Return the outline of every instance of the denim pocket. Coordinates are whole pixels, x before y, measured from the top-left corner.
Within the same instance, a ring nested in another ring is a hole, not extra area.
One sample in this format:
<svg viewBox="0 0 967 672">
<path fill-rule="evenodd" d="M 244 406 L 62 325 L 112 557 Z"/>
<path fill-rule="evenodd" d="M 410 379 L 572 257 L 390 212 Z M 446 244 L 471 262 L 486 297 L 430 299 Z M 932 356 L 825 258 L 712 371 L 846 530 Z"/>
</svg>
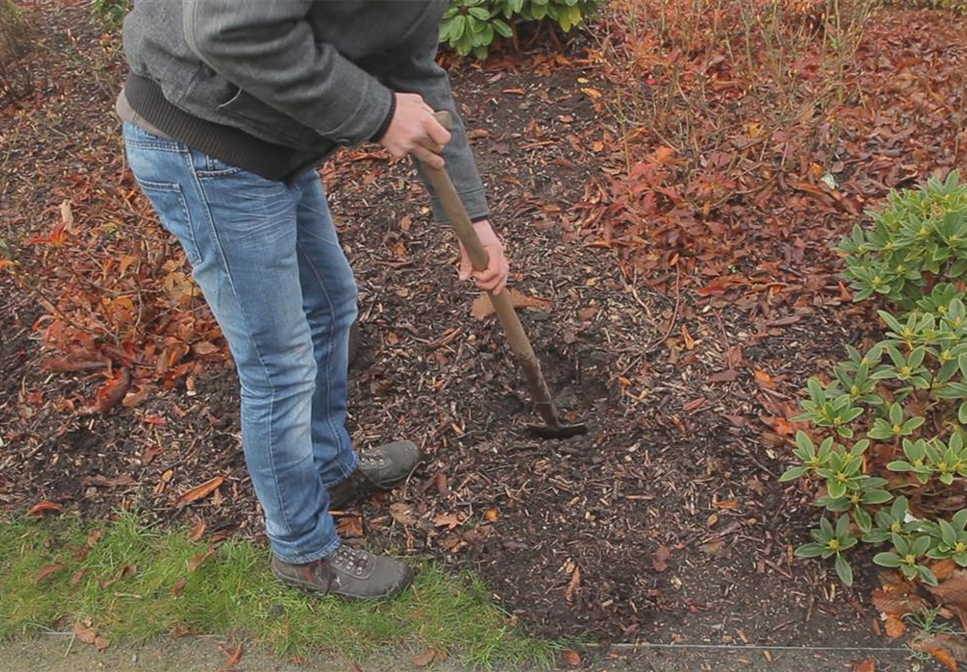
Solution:
<svg viewBox="0 0 967 672">
<path fill-rule="evenodd" d="M 233 175 L 243 171 L 243 169 L 205 154 L 203 168 L 198 168 L 194 171 L 199 178 L 218 177 Z"/>
<path fill-rule="evenodd" d="M 185 197 L 180 185 L 173 183 L 165 183 L 151 182 L 137 179 L 139 186 L 151 202 L 163 226 L 178 239 L 192 268 L 201 263 L 201 256 L 195 238 L 188 207 Z"/>
</svg>

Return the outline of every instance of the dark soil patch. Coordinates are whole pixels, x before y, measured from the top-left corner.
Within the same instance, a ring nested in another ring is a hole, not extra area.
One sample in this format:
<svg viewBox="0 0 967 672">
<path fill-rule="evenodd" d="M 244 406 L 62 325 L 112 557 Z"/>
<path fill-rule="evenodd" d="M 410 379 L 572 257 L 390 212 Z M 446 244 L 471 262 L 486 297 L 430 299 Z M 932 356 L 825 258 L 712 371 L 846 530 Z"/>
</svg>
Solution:
<svg viewBox="0 0 967 672">
<path fill-rule="evenodd" d="M 601 170 L 592 147 L 609 126 L 580 90 L 590 72 L 529 56 L 497 67 L 463 66 L 452 74 L 497 221 L 507 238 L 516 289 L 548 300 L 549 308 L 520 313 L 567 417 L 589 423 L 590 435 L 565 442 L 535 442 L 523 429 L 534 418 L 526 391 L 494 319 L 476 320 L 468 312 L 475 293 L 455 279 L 456 248 L 448 232 L 430 223 L 423 189 L 407 164 L 362 152 L 344 155 L 324 171 L 333 209 L 360 285 L 362 346 L 351 394 L 351 433 L 360 449 L 402 436 L 421 443 L 428 459 L 405 486 L 340 519 L 348 534 L 361 516 L 367 542 L 477 570 L 502 606 L 538 633 L 555 636 L 589 634 L 602 640 L 849 645 L 884 642 L 875 635 L 876 614 L 865 599 L 876 578 L 862 575 L 857 592 L 843 589 L 825 565 L 791 560 L 817 513 L 797 490 L 777 483 L 788 453 L 780 437 L 764 435 L 762 420 L 793 408 L 797 387 L 857 339 L 855 309 L 842 304 L 835 278 L 801 260 L 794 273 L 821 278 L 808 305 L 794 305 L 779 291 L 709 301 L 674 289 L 673 277 L 658 292 L 647 280 L 619 273 L 619 252 L 575 242 L 558 221 L 584 193 L 584 184 Z M 40 344 L 28 327 L 37 315 L 35 296 L 2 272 L 7 305 L 0 315 L 2 460 L 0 502 L 10 512 L 48 498 L 87 518 L 104 518 L 117 508 L 139 507 L 147 519 L 186 523 L 199 516 L 213 529 L 232 527 L 238 534 L 260 535 L 261 522 L 239 448 L 237 380 L 230 364 L 211 363 L 207 372 L 103 417 L 79 418 L 57 401 L 91 394 L 99 381 L 83 373 L 52 375 L 41 368 Z M 132 183 L 124 178 L 119 142 L 104 148 L 96 165 L 81 143 L 117 135 L 109 112 L 120 69 L 102 75 L 110 83 L 66 100 L 71 79 L 57 76 L 21 117 L 0 118 L 0 132 L 16 141 L 4 167 L 19 180 L 0 189 L 1 236 L 17 242 L 47 229 L 31 215 L 58 205 L 51 191 L 80 171 L 88 181 L 103 176 L 103 192 L 87 208 L 105 207 Z M 77 49 L 54 69 L 79 77 L 102 56 L 83 7 L 68 5 L 45 14 L 53 24 L 72 23 Z M 173 505 L 179 494 L 217 474 L 228 478 L 216 495 L 179 512 Z M 66 146 L 50 141 L 49 124 L 77 139 Z M 150 228 L 151 222 L 128 217 L 128 225 Z M 37 251 L 21 250 L 23 268 Z"/>
</svg>

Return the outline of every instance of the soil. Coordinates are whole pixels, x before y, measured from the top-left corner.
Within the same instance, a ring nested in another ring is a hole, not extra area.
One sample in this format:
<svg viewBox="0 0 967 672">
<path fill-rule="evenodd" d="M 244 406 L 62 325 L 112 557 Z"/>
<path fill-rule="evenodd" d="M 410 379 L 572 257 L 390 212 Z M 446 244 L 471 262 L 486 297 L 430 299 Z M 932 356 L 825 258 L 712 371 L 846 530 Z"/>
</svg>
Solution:
<svg viewBox="0 0 967 672">
<path fill-rule="evenodd" d="M 523 54 L 486 67 L 462 63 L 451 76 L 490 197 L 493 218 L 507 239 L 515 290 L 540 300 L 520 314 L 567 420 L 587 422 L 590 434 L 564 442 L 534 440 L 524 430 L 535 418 L 523 383 L 494 319 L 470 316 L 475 293 L 455 278 L 456 248 L 448 231 L 431 223 L 420 181 L 406 164 L 369 151 L 343 155 L 324 170 L 333 211 L 360 286 L 362 348 L 353 372 L 350 429 L 359 449 L 402 437 L 418 442 L 427 457 L 404 486 L 338 518 L 346 538 L 477 572 L 512 619 L 541 636 L 588 636 L 603 642 L 887 646 L 867 598 L 877 579 L 857 562 L 857 588 L 844 590 L 827 565 L 791 559 L 817 515 L 802 491 L 778 482 L 789 451 L 761 420 L 794 408 L 798 387 L 865 335 L 855 327 L 864 313 L 843 303 L 836 279 L 808 259 L 831 256 L 822 249 L 792 260 L 789 278 L 819 277 L 810 306 L 797 308 L 766 292 L 749 300 L 698 297 L 669 274 L 663 282 L 620 272 L 620 251 L 586 244 L 560 223 L 602 167 L 585 140 L 618 131 L 580 90 L 595 73 L 576 56 L 559 60 Z M 150 395 L 140 405 L 82 418 L 56 402 L 63 398 L 91 397 L 100 379 L 89 372 L 53 374 L 43 368 L 42 344 L 33 323 L 43 315 L 43 278 L 24 283 L 0 272 L 4 289 L 0 319 L 0 508 L 12 514 L 47 499 L 85 519 L 107 519 L 117 508 L 139 508 L 146 520 L 185 525 L 203 518 L 209 529 L 259 538 L 262 523 L 239 447 L 237 379 L 229 361 L 207 360 L 204 371 Z M 111 209 L 131 191 L 111 106 L 124 69 L 89 22 L 86 3 L 38 3 L 33 19 L 71 42 L 44 52 L 53 75 L 47 88 L 0 117 L 3 174 L 16 176 L 0 186 L 0 237 L 10 243 L 45 234 L 69 185 L 99 185 L 73 205 L 78 213 Z M 215 476 L 227 477 L 216 496 L 176 509 L 177 495 Z M 162 236 L 142 201 L 136 211 L 122 214 L 123 225 Z M 36 248 L 23 245 L 17 249 L 27 279 Z M 628 393 L 629 379 L 645 392 Z"/>
</svg>

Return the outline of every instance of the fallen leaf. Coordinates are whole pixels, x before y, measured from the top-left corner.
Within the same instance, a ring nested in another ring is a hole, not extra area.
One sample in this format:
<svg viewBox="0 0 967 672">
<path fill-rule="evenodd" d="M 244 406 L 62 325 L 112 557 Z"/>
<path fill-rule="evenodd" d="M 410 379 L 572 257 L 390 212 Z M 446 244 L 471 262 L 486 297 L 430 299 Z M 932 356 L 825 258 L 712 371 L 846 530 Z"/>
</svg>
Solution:
<svg viewBox="0 0 967 672">
<path fill-rule="evenodd" d="M 967 572 L 961 570 L 953 572 L 948 578 L 937 586 L 926 586 L 929 591 L 943 604 L 954 605 L 961 607 L 967 607 Z"/>
<path fill-rule="evenodd" d="M 865 660 L 857 661 L 853 667 L 853 672 L 875 672 L 875 661 L 867 659 Z"/>
<path fill-rule="evenodd" d="M 707 383 L 719 383 L 732 382 L 736 380 L 738 376 L 738 372 L 733 369 L 717 372 L 708 377 Z"/>
<path fill-rule="evenodd" d="M 137 481 L 127 474 L 122 474 L 115 478 L 109 478 L 102 475 L 96 475 L 82 478 L 82 482 L 86 485 L 101 487 L 128 487 L 137 485 Z"/>
<path fill-rule="evenodd" d="M 94 529 L 87 535 L 86 539 L 86 543 L 89 548 L 93 548 L 95 544 L 99 541 L 103 534 L 102 530 L 98 529 Z"/>
<path fill-rule="evenodd" d="M 156 446 L 149 446 L 142 451 L 140 458 L 142 465 L 150 464 L 156 457 L 164 452 L 163 448 Z"/>
<path fill-rule="evenodd" d="M 179 497 L 175 504 L 175 508 L 181 508 L 192 502 L 205 498 L 221 485 L 225 480 L 225 476 L 217 476 L 193 488 Z"/>
<path fill-rule="evenodd" d="M 99 636 L 94 639 L 93 646 L 99 651 L 103 651 L 110 646 L 110 642 L 107 638 Z"/>
<path fill-rule="evenodd" d="M 663 545 L 656 549 L 653 560 L 653 567 L 658 572 L 664 572 L 667 568 L 669 559 L 671 554 L 669 549 Z"/>
<path fill-rule="evenodd" d="M 339 517 L 337 525 L 337 532 L 341 538 L 361 538 L 365 536 L 364 520 L 362 516 L 356 515 L 346 515 Z"/>
<path fill-rule="evenodd" d="M 499 516 L 496 509 L 488 509 L 484 515 L 484 519 L 488 522 L 496 522 Z"/>
<path fill-rule="evenodd" d="M 412 509 L 409 505 L 401 502 L 397 502 L 390 505 L 390 513 L 394 520 L 405 526 L 415 526 L 418 522 L 416 518 L 413 514 Z"/>
<path fill-rule="evenodd" d="M 562 655 L 562 658 L 566 665 L 573 667 L 575 667 L 581 664 L 581 656 L 572 650 L 565 650 Z"/>
<path fill-rule="evenodd" d="M 436 657 L 436 651 L 433 649 L 428 649 L 412 660 L 412 663 L 415 667 L 420 668 L 426 667 L 434 661 Z"/>
<path fill-rule="evenodd" d="M 106 382 L 96 393 L 96 402 L 92 405 L 83 407 L 78 411 L 79 415 L 103 414 L 121 402 L 130 387 L 132 379 L 130 369 L 126 367 Z"/>
<path fill-rule="evenodd" d="M 930 565 L 931 570 L 939 581 L 945 581 L 950 577 L 957 568 L 956 562 L 953 559 L 947 558 L 935 562 Z"/>
<path fill-rule="evenodd" d="M 180 596 L 188 580 L 184 577 L 179 577 L 173 586 L 172 591 L 172 596 L 176 597 Z"/>
<path fill-rule="evenodd" d="M 96 637 L 96 633 L 90 626 L 89 620 L 84 622 L 78 621 L 73 624 L 73 633 L 76 638 L 83 643 L 90 644 L 94 644 Z"/>
<path fill-rule="evenodd" d="M 885 619 L 885 629 L 887 636 L 893 639 L 897 638 L 905 634 L 907 628 L 904 622 L 898 617 L 894 615 L 887 615 Z"/>
<path fill-rule="evenodd" d="M 52 512 L 58 512 L 62 511 L 61 505 L 47 500 L 42 500 L 27 511 L 26 515 L 31 516 L 42 516 Z"/>
<path fill-rule="evenodd" d="M 193 572 L 199 568 L 204 562 L 214 555 L 217 549 L 218 548 L 215 546 L 210 547 L 206 553 L 195 555 L 187 561 L 188 571 Z"/>
<path fill-rule="evenodd" d="M 687 350 L 691 350 L 695 348 L 696 342 L 691 336 L 686 326 L 687 325 L 681 325 L 681 333 L 683 337 L 685 346 Z"/>
<path fill-rule="evenodd" d="M 199 520 L 193 527 L 190 533 L 188 538 L 192 541 L 197 542 L 201 539 L 205 532 L 207 526 L 205 520 Z"/>
<path fill-rule="evenodd" d="M 551 304 L 548 300 L 524 294 L 512 288 L 507 288 L 506 290 L 514 308 L 532 308 L 545 311 L 549 309 Z M 482 293 L 474 302 L 471 309 L 471 315 L 477 319 L 483 319 L 495 313 L 493 306 L 487 293 Z"/>
<path fill-rule="evenodd" d="M 195 342 L 191 347 L 191 349 L 196 355 L 203 356 L 215 353 L 219 351 L 219 347 L 208 341 Z"/>
<path fill-rule="evenodd" d="M 464 521 L 459 514 L 449 513 L 447 514 L 443 514 L 436 516 L 433 520 L 433 524 L 438 527 L 447 527 L 448 530 L 452 530 L 462 525 Z"/>
<path fill-rule="evenodd" d="M 76 587 L 87 573 L 89 571 L 86 567 L 77 571 L 72 577 L 69 583 L 70 587 Z"/>
<path fill-rule="evenodd" d="M 566 601 L 570 603 L 573 602 L 574 594 L 580 586 L 581 582 L 581 576 L 580 567 L 576 565 L 572 573 L 571 578 L 565 592 Z"/>
<path fill-rule="evenodd" d="M 226 662 L 226 669 L 231 670 L 235 668 L 241 660 L 243 653 L 243 647 L 240 642 L 234 652 L 230 654 Z"/>
<path fill-rule="evenodd" d="M 52 563 L 54 564 L 47 565 L 41 568 L 34 576 L 34 582 L 37 583 L 49 576 L 65 568 L 65 563 Z"/>
<path fill-rule="evenodd" d="M 954 656 L 944 645 L 939 636 L 924 640 L 914 641 L 911 645 L 914 649 L 928 653 L 937 659 L 946 667 L 953 672 L 957 672 L 958 668 L 958 663 Z"/>
<path fill-rule="evenodd" d="M 764 371 L 756 369 L 754 371 L 754 375 L 755 379 L 759 384 L 768 388 L 774 388 L 775 384 L 773 379 L 770 374 Z"/>
</svg>

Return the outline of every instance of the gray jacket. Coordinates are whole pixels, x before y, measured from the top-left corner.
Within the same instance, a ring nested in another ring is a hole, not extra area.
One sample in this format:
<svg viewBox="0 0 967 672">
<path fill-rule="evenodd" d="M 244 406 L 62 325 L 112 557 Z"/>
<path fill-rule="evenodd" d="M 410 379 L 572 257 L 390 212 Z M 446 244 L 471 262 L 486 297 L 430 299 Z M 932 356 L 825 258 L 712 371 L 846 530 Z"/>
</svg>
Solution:
<svg viewBox="0 0 967 672">
<path fill-rule="evenodd" d="M 435 62 L 439 22 L 448 0 L 138 0 L 124 22 L 124 48 L 132 75 L 159 87 L 165 101 L 192 117 L 243 131 L 254 138 L 323 159 L 341 145 L 352 146 L 373 139 L 385 130 L 393 107 L 393 91 L 419 93 L 433 109 L 451 111 L 458 120 L 444 154 L 450 174 L 472 218 L 487 217 L 487 204 L 479 174 L 451 94 L 448 76 Z M 131 98 L 137 112 L 156 125 L 151 111 Z M 435 217 L 446 220 L 434 197 Z M 165 132 L 178 137 L 168 126 L 158 124 Z"/>
</svg>

